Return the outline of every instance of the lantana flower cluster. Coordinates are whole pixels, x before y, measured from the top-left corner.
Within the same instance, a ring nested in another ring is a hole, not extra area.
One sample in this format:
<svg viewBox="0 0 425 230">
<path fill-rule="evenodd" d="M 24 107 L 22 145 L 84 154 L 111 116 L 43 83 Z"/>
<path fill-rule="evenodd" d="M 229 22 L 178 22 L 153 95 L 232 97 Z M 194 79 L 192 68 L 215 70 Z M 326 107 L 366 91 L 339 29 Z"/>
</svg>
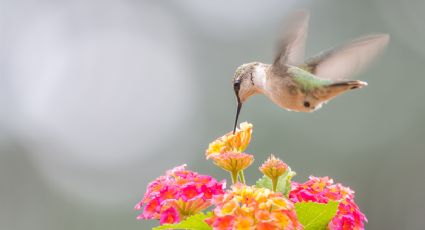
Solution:
<svg viewBox="0 0 425 230">
<path fill-rule="evenodd" d="M 205 153 L 207 159 L 211 159 L 215 165 L 230 173 L 232 185 L 229 189 L 225 190 L 226 183 L 207 175 L 203 175 L 186 169 L 184 165 L 176 167 L 149 184 L 143 199 L 134 208 L 142 211 L 138 219 L 158 219 L 161 225 L 167 224 L 164 229 L 196 229 L 201 225 L 202 229 L 223 230 L 239 229 L 244 230 L 263 230 L 270 229 L 281 230 L 315 229 L 346 230 L 353 229 L 357 230 L 364 229 L 364 224 L 367 220 L 354 201 L 354 192 L 338 183 L 334 184 L 332 179 L 328 177 L 311 177 L 306 183 L 290 182 L 295 174 L 285 162 L 272 155 L 263 163 L 259 169 L 264 176 L 258 180 L 255 186 L 246 185 L 244 171 L 254 162 L 254 156 L 244 152 L 250 142 L 252 133 L 252 124 L 245 122 L 234 132 L 228 133 L 210 143 Z M 311 216 L 309 209 L 311 201 L 318 204 L 314 207 L 334 203 L 334 209 L 329 218 L 318 222 L 319 216 Z M 210 206 L 211 211 L 206 214 L 199 215 L 207 210 Z"/>
<path fill-rule="evenodd" d="M 257 229 L 261 230 L 272 229 L 302 229 L 302 225 L 297 220 L 293 203 L 286 198 L 281 193 L 277 193 L 265 188 L 257 188 L 253 186 L 248 186 L 241 184 L 236 184 L 231 188 L 233 189 L 224 194 L 214 198 L 214 202 L 217 207 L 213 210 L 214 216 L 206 220 L 214 229 Z"/>
<path fill-rule="evenodd" d="M 339 203 L 337 213 L 328 225 L 329 229 L 337 230 L 350 229 L 364 229 L 364 222 L 367 221 L 366 217 L 360 210 L 354 201 L 354 191 L 347 187 L 345 187 L 338 183 L 334 184 L 333 180 L 328 177 L 317 177 L 311 176 L 307 182 L 303 183 L 292 182 L 292 188 L 289 196 L 290 200 L 296 203 L 299 202 L 308 201 L 320 203 L 327 203 L 330 201 L 338 201 Z"/>
<path fill-rule="evenodd" d="M 138 219 L 159 219 L 161 224 L 170 223 L 176 223 L 184 219 L 189 216 L 204 210 L 210 206 L 213 196 L 223 194 L 225 187 L 225 181 L 220 182 L 208 175 L 202 175 L 192 171 L 185 169 L 186 165 L 182 165 L 174 168 L 166 172 L 166 175 L 158 178 L 149 184 L 144 197 L 135 207 L 136 210 L 140 210 L 143 206 L 143 211 L 138 217 Z"/>
</svg>

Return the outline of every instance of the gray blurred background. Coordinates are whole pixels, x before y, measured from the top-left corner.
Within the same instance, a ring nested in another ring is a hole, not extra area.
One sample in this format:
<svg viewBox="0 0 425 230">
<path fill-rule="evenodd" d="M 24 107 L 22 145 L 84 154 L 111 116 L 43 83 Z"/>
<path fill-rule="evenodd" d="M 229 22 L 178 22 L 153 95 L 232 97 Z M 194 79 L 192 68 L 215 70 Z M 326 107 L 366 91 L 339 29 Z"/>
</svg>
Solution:
<svg viewBox="0 0 425 230">
<path fill-rule="evenodd" d="M 312 13 L 306 54 L 310 55 L 366 33 L 383 32 L 391 34 L 391 41 L 384 55 L 358 78 L 370 84 L 365 89 L 348 93 L 334 100 L 315 113 L 306 114 L 283 111 L 263 96 L 253 97 L 243 108 L 240 121 L 246 120 L 254 124 L 253 140 L 247 152 L 255 154 L 256 162 L 246 173 L 249 182 L 253 183 L 260 175 L 257 169 L 270 153 L 275 153 L 297 171 L 296 181 L 305 181 L 309 175 L 329 176 L 355 190 L 357 202 L 369 219 L 366 229 L 423 229 L 425 212 L 424 188 L 425 138 L 424 68 L 425 58 L 425 1 L 376 0 L 372 1 L 311 0 L 261 1 L 141 1 L 129 0 L 113 1 L 95 0 L 59 1 L 39 0 L 9 1 L 1 0 L 0 8 L 0 230 L 29 229 L 150 229 L 157 221 L 137 221 L 134 206 L 144 194 L 147 183 L 176 165 L 187 163 L 190 169 L 221 178 L 228 177 L 204 158 L 204 152 L 209 142 L 231 130 L 235 111 L 235 99 L 230 80 L 236 67 L 250 61 L 272 62 L 281 21 L 294 9 L 307 8 Z"/>
</svg>

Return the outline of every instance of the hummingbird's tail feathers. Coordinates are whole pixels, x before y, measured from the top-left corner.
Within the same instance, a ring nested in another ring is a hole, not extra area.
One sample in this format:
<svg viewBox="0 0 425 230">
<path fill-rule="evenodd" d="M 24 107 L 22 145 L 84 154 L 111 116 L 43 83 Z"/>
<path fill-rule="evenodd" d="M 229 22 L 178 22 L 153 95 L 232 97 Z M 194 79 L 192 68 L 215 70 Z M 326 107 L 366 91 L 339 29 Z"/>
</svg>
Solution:
<svg viewBox="0 0 425 230">
<path fill-rule="evenodd" d="M 350 90 L 357 89 L 367 86 L 368 84 L 365 82 L 357 80 L 354 80 L 350 81 L 344 81 L 333 83 L 325 87 L 324 88 L 323 90 L 319 90 L 316 94 L 315 96 L 323 100 L 327 101 L 341 94 Z"/>
<path fill-rule="evenodd" d="M 368 83 L 363 81 L 355 80 L 351 80 L 353 81 L 346 81 L 334 83 L 328 86 L 332 87 L 343 88 L 354 89 L 361 88 L 368 85 Z"/>
</svg>

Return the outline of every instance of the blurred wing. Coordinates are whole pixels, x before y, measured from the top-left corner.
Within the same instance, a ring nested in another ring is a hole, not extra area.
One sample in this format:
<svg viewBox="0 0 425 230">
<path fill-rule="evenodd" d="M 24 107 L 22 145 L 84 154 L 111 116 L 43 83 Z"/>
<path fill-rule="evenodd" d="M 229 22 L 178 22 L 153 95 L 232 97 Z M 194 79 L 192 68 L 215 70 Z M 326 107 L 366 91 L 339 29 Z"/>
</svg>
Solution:
<svg viewBox="0 0 425 230">
<path fill-rule="evenodd" d="M 375 35 L 371 35 L 359 38 L 339 47 L 324 52 L 306 61 L 307 69 L 312 73 L 320 78 L 334 80 L 343 79 L 347 79 L 365 69 L 367 65 L 375 59 L 381 51 L 385 48 L 389 41 L 389 34 L 377 34 Z"/>
<path fill-rule="evenodd" d="M 281 38 L 279 42 L 279 50 L 277 55 L 272 66 L 274 70 L 281 71 L 286 69 L 285 64 L 298 65 L 304 62 L 304 58 L 305 44 L 307 35 L 308 23 L 309 15 L 307 11 L 295 11 L 289 18 Z"/>
</svg>

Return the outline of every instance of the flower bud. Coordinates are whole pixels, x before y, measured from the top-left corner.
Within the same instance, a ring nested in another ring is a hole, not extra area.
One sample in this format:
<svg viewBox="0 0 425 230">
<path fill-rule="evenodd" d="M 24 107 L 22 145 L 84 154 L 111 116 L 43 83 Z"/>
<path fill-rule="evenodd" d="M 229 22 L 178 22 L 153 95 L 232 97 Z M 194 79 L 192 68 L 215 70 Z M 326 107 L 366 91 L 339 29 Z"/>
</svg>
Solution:
<svg viewBox="0 0 425 230">
<path fill-rule="evenodd" d="M 288 165 L 278 158 L 277 158 L 273 155 L 271 155 L 262 165 L 259 169 L 265 176 L 269 177 L 272 181 L 272 187 L 273 191 L 276 191 L 279 177 L 286 173 L 288 169 Z"/>
<path fill-rule="evenodd" d="M 278 158 L 277 158 L 273 155 L 271 155 L 262 165 L 259 169 L 263 174 L 272 179 L 273 178 L 277 178 L 284 174 L 288 169 L 288 165 Z"/>
</svg>

